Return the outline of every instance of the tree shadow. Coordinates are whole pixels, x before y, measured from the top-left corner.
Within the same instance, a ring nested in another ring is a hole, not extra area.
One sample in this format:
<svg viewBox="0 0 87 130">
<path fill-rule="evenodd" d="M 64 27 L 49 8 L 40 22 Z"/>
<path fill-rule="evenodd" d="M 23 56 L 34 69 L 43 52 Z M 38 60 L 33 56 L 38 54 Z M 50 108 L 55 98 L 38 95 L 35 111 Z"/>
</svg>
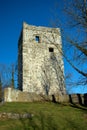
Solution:
<svg viewBox="0 0 87 130">
<path fill-rule="evenodd" d="M 79 94 L 77 94 L 78 99 L 78 103 L 81 105 L 83 105 L 81 95 Z"/>
<path fill-rule="evenodd" d="M 72 96 L 70 94 L 69 96 L 69 101 L 72 105 L 73 103 Z"/>
<path fill-rule="evenodd" d="M 57 103 L 56 99 L 54 95 L 52 95 L 52 101 L 53 103 Z"/>
<path fill-rule="evenodd" d="M 71 95 L 69 95 L 69 102 L 71 107 L 80 109 L 85 110 L 87 111 L 87 109 L 85 108 L 87 101 L 87 95 L 84 96 L 84 99 L 85 103 L 82 102 L 82 98 L 80 94 L 75 95 L 77 96 L 77 103 L 73 100 L 73 96 Z"/>
<path fill-rule="evenodd" d="M 86 106 L 87 108 L 87 93 L 85 94 L 84 95 L 84 106 Z"/>
<path fill-rule="evenodd" d="M 74 98 L 74 96 L 70 94 L 69 97 L 69 102 L 72 104 L 78 104 L 83 105 L 82 100 L 82 98 L 80 94 L 76 94 Z"/>
<path fill-rule="evenodd" d="M 58 124 L 55 124 L 54 120 L 53 120 L 51 115 L 46 115 L 42 113 L 44 112 L 40 112 L 39 115 L 34 116 L 36 117 L 27 118 L 29 119 L 25 120 L 21 118 L 20 117 L 20 121 L 22 125 L 23 130 L 47 130 L 45 129 L 50 130 L 58 130 Z"/>
<path fill-rule="evenodd" d="M 71 107 L 83 110 L 87 111 L 87 108 L 86 108 L 83 106 L 76 104 L 72 103 L 74 104 L 70 104 Z"/>
</svg>

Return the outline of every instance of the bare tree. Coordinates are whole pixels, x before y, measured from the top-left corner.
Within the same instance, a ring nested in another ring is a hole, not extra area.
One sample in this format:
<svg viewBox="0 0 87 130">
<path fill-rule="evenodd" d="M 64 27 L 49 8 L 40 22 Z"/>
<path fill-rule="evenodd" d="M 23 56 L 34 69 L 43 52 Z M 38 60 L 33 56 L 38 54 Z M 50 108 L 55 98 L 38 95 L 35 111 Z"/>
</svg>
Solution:
<svg viewBox="0 0 87 130">
<path fill-rule="evenodd" d="M 58 18 L 58 11 L 55 16 L 56 16 L 55 20 L 53 25 L 57 27 L 60 27 L 61 29 L 63 41 L 63 52 L 61 52 L 63 56 L 70 65 L 75 71 L 73 72 L 71 71 L 73 74 L 69 74 L 68 72 L 68 76 L 65 76 L 69 79 L 67 83 L 71 86 L 84 85 L 82 86 L 87 85 L 87 1 L 85 0 L 62 0 L 63 2 L 63 16 L 66 21 L 64 19 L 64 23 L 60 20 Z M 74 80 L 73 80 L 72 76 L 76 71 L 78 73 L 76 81 Z M 87 102 L 87 99 L 86 100 Z"/>
<path fill-rule="evenodd" d="M 15 83 L 14 79 L 15 67 L 13 63 L 11 66 L 11 87 L 14 88 L 15 86 L 14 81 Z"/>
<path fill-rule="evenodd" d="M 62 50 L 59 50 L 62 54 L 66 60 L 74 70 L 78 72 L 79 76 L 77 81 L 74 82 L 70 81 L 69 84 L 73 84 L 73 86 L 80 85 L 86 85 L 87 83 L 87 51 L 87 1 L 85 0 L 70 0 L 72 1 L 66 0 L 62 0 L 63 2 L 63 17 L 66 18 L 66 22 L 64 19 L 64 23 L 60 20 L 58 18 L 58 12 L 56 13 L 55 11 L 56 20 L 53 25 L 57 26 L 55 27 L 60 27 L 61 29 L 62 36 L 63 40 L 63 52 L 60 51 Z"/>
<path fill-rule="evenodd" d="M 68 46 L 69 51 L 67 54 L 66 51 L 66 47 L 63 49 L 65 49 L 64 52 L 65 58 L 72 67 L 80 74 L 76 82 L 73 83 L 73 86 L 82 85 L 87 85 L 87 1 L 85 0 L 80 0 L 74 1 L 76 0 L 70 0 L 72 1 L 68 1 L 67 6 L 65 3 L 64 9 L 64 13 L 65 13 L 68 20 L 67 25 L 66 23 L 66 28 L 67 26 L 69 30 L 68 31 L 64 37 L 66 41 L 64 46 Z M 72 55 L 70 56 L 69 57 L 69 53 Z M 74 35 L 72 33 L 73 31 Z M 71 54 L 70 52 L 72 51 L 72 52 Z M 65 34 L 64 32 L 63 34 Z M 72 34 L 69 34 L 70 33 Z M 67 42 L 67 45 L 66 44 Z"/>
<path fill-rule="evenodd" d="M 0 74 L 2 81 L 2 85 L 3 89 L 5 87 L 10 87 L 15 88 L 15 80 L 18 80 L 17 79 L 17 70 L 15 66 L 15 64 L 8 65 L 4 64 L 0 64 Z M 17 82 L 18 81 L 16 81 L 16 82 Z"/>
</svg>

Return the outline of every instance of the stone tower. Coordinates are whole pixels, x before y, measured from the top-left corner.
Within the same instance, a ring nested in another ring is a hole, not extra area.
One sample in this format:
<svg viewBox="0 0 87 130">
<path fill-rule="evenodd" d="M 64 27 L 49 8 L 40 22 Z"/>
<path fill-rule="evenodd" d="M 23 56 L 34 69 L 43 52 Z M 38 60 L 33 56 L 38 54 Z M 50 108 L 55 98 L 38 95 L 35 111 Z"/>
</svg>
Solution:
<svg viewBox="0 0 87 130">
<path fill-rule="evenodd" d="M 23 23 L 23 28 L 19 39 L 18 48 L 18 81 L 19 89 L 23 91 L 24 92 L 33 92 L 38 94 L 49 95 L 60 94 L 65 93 L 64 82 L 64 66 L 61 53 L 62 51 L 61 39 L 60 30 L 59 28 L 50 28 L 38 26 L 32 26 L 25 23 Z"/>
</svg>

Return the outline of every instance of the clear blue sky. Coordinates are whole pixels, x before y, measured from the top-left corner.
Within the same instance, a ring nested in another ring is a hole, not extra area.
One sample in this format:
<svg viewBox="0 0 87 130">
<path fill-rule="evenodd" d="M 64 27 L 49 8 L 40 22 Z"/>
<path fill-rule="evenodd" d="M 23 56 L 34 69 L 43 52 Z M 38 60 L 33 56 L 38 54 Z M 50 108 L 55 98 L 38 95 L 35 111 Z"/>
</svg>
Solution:
<svg viewBox="0 0 87 130">
<path fill-rule="evenodd" d="M 18 40 L 21 30 L 23 22 L 24 21 L 28 23 L 28 24 L 42 26 L 51 26 L 51 19 L 53 18 L 56 3 L 58 4 L 61 9 L 63 7 L 63 3 L 62 0 L 0 0 L 0 63 L 10 64 L 15 62 L 17 61 L 18 47 Z M 71 92 L 78 92 L 78 89 L 79 91 L 79 92 L 83 92 L 87 91 L 87 86 L 85 90 L 81 89 L 79 90 L 78 88 L 75 87 L 75 89 L 67 89 Z M 62 13 L 61 15 L 60 10 L 58 10 L 59 18 L 62 17 Z M 63 18 L 63 23 L 65 20 L 63 16 Z M 67 67 L 67 65 L 64 66 Z"/>
<path fill-rule="evenodd" d="M 50 26 L 51 17 L 52 15 L 52 11 L 56 2 L 54 1 L 56 0 L 0 0 L 0 62 L 3 63 L 9 64 L 16 61 L 17 59 L 17 52 L 18 40 L 22 26 L 23 21 L 27 22 L 29 24 L 33 25 L 46 26 Z"/>
</svg>

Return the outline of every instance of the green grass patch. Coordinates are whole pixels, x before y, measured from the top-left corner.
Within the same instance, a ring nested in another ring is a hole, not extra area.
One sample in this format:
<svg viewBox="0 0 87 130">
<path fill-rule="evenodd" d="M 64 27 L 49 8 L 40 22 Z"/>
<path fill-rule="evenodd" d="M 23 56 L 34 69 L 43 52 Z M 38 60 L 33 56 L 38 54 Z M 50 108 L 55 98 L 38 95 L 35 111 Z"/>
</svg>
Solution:
<svg viewBox="0 0 87 130">
<path fill-rule="evenodd" d="M 26 119 L 18 119 L 20 120 L 14 119 L 8 119 L 0 120 L 0 130 L 86 130 L 87 128 L 87 108 L 82 107 L 78 106 L 78 107 L 73 105 L 73 106 L 61 104 L 56 104 L 49 102 L 48 103 L 44 102 L 42 103 L 5 103 L 4 105 L 0 106 L 0 112 L 5 112 L 22 113 L 30 113 L 34 115 L 32 118 Z"/>
</svg>

